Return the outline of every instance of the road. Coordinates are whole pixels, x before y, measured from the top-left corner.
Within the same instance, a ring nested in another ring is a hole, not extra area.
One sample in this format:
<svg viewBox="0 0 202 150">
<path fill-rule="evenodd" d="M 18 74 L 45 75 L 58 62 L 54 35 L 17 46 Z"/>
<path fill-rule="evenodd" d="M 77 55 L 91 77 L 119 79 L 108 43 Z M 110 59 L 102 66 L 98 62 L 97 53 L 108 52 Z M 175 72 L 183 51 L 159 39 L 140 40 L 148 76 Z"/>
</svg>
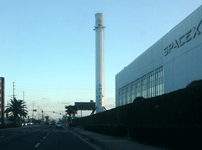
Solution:
<svg viewBox="0 0 202 150">
<path fill-rule="evenodd" d="M 0 149 L 5 150 L 11 150 L 15 149 L 26 150 L 40 150 L 44 149 L 53 150 L 65 149 L 72 150 L 85 149 L 89 150 L 93 150 L 97 149 L 86 141 L 72 133 L 68 128 L 61 128 L 57 129 L 54 125 L 39 125 L 37 126 L 23 127 L 7 129 L 0 129 Z"/>
</svg>

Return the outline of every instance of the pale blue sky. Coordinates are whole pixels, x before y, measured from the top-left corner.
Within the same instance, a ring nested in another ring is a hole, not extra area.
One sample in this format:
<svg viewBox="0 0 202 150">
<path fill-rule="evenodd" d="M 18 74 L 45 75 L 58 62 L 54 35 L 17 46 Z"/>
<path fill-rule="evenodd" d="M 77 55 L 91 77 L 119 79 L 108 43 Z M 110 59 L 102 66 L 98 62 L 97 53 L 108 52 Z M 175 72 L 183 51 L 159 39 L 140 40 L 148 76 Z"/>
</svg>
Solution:
<svg viewBox="0 0 202 150">
<path fill-rule="evenodd" d="M 47 111 L 54 110 L 60 112 L 65 110 L 63 105 L 74 105 L 74 102 L 89 102 L 91 99 L 95 101 L 95 34 L 93 29 L 95 24 L 95 13 L 104 13 L 105 37 L 104 53 L 105 61 L 105 98 L 106 108 L 111 110 L 115 105 L 115 75 L 142 53 L 156 42 L 201 5 L 201 1 L 197 0 L 189 0 L 185 1 L 181 0 L 125 0 L 127 1 L 119 0 L 0 0 L 0 58 L 1 62 L 0 69 L 0 77 L 5 77 L 5 98 L 6 102 L 11 98 L 8 96 L 13 94 L 12 85 L 15 81 L 15 92 L 18 100 L 23 98 L 23 90 L 25 93 L 25 99 L 30 111 L 32 108 L 32 102 L 35 101 L 35 106 L 42 108 L 50 115 L 55 118 L 59 117 Z M 92 112 L 87 111 L 82 114 L 87 115 Z"/>
</svg>

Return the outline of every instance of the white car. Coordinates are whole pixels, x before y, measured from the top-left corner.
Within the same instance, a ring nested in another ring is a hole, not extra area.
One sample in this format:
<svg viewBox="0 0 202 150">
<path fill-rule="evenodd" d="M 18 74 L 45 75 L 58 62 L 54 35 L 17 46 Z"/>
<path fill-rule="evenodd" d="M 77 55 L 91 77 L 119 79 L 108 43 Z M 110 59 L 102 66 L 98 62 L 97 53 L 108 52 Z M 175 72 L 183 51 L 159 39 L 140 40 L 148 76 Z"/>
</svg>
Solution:
<svg viewBox="0 0 202 150">
<path fill-rule="evenodd" d="M 33 124 L 34 123 L 30 122 L 26 124 L 29 126 Z"/>
<path fill-rule="evenodd" d="M 56 124 L 56 128 L 63 128 L 63 124 L 61 122 L 57 122 Z"/>
</svg>

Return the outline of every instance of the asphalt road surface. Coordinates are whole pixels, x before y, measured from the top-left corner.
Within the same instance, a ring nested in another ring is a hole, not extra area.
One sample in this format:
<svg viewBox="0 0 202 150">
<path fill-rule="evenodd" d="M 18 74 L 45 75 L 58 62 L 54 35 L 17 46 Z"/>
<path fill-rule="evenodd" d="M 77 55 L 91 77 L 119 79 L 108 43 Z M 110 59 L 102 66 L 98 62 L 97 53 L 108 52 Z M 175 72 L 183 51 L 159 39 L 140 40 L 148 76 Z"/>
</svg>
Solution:
<svg viewBox="0 0 202 150">
<path fill-rule="evenodd" d="M 56 129 L 54 125 L 40 125 L 42 126 L 37 126 L 23 127 L 7 129 L 0 129 L 0 149 L 5 150 L 12 150 L 16 149 L 25 150 L 40 150 L 44 149 L 51 150 L 66 150 L 64 149 L 71 150 L 78 150 L 82 149 L 91 150 L 95 150 L 96 148 L 86 142 L 74 134 L 67 128 L 57 128 Z"/>
</svg>

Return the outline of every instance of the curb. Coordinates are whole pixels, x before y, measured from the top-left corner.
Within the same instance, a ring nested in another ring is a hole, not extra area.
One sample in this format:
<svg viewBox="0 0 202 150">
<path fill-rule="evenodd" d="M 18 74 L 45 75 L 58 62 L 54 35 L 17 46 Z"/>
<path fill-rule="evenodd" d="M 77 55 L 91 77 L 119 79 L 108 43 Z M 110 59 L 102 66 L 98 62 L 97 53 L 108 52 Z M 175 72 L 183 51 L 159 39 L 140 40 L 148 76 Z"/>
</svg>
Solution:
<svg viewBox="0 0 202 150">
<path fill-rule="evenodd" d="M 87 140 L 92 143 L 102 147 L 103 148 L 107 150 L 116 150 L 98 141 L 93 139 L 93 138 L 87 136 L 79 132 L 74 130 L 74 128 L 70 128 L 66 127 L 67 128 L 71 130 L 71 131 L 76 133 L 80 135 L 86 139 L 84 140 Z"/>
</svg>

